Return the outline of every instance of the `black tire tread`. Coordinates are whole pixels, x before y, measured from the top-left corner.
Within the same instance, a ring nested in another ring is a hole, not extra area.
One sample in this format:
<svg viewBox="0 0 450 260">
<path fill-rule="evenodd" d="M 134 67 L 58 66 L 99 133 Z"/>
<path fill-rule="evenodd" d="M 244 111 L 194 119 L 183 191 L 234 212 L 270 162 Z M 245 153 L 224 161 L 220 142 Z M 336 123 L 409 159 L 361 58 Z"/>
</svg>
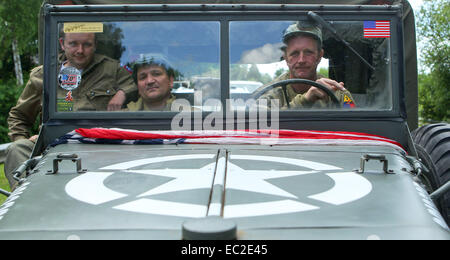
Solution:
<svg viewBox="0 0 450 260">
<path fill-rule="evenodd" d="M 412 136 L 419 157 L 431 171 L 433 176 L 428 176 L 433 190 L 438 188 L 450 180 L 450 124 L 446 123 L 439 123 L 435 124 L 431 124 L 420 127 L 412 132 Z M 450 223 L 450 194 L 448 193 L 441 198 L 440 203 L 441 212 L 448 223 Z"/>
<path fill-rule="evenodd" d="M 415 143 L 420 145 L 421 143 L 422 138 L 425 132 L 426 132 L 431 128 L 433 128 L 444 124 L 434 124 L 432 125 L 427 125 L 420 127 L 412 132 Z"/>
<path fill-rule="evenodd" d="M 436 170 L 441 180 L 439 182 L 439 186 L 443 184 L 450 179 L 450 124 L 444 123 L 440 123 L 436 124 L 432 124 L 423 126 L 415 130 L 412 134 L 414 143 L 424 148 L 424 149 L 430 156 L 436 168 Z"/>
</svg>

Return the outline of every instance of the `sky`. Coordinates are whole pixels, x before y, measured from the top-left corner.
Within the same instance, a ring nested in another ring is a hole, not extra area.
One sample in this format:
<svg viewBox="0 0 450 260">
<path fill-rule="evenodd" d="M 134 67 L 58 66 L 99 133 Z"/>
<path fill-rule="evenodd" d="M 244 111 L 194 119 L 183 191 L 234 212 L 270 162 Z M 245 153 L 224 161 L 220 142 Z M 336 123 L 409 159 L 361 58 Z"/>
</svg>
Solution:
<svg viewBox="0 0 450 260">
<path fill-rule="evenodd" d="M 423 1 L 424 0 L 409 0 L 409 2 L 414 10 L 415 12 L 415 13 L 419 10 L 421 5 L 422 5 Z"/>
</svg>

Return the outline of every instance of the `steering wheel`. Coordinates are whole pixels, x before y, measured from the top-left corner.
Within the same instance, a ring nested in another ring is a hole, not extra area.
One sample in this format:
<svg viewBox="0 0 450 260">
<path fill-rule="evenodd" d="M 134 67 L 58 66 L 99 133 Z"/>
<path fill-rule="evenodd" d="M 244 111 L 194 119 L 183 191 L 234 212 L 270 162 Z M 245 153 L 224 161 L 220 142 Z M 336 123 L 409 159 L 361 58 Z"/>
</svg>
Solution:
<svg viewBox="0 0 450 260">
<path fill-rule="evenodd" d="M 310 85 L 318 88 L 323 91 L 330 97 L 332 102 L 336 107 L 340 107 L 340 103 L 338 99 L 334 93 L 329 89 L 323 85 L 314 81 L 305 79 L 290 79 L 288 80 L 284 80 L 277 82 L 274 83 L 265 87 L 257 92 L 253 94 L 253 99 L 257 99 L 264 94 L 269 91 L 279 86 L 282 86 L 286 103 L 289 109 L 290 107 L 286 89 L 287 85 L 292 84 L 298 84 L 300 83 Z"/>
</svg>

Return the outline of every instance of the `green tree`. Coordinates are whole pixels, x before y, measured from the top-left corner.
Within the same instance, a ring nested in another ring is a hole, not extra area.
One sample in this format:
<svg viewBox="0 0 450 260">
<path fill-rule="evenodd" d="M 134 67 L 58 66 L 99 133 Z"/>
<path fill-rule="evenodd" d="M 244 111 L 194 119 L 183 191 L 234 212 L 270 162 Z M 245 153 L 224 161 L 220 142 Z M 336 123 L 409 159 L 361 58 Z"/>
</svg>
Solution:
<svg viewBox="0 0 450 260">
<path fill-rule="evenodd" d="M 275 73 L 275 76 L 274 77 L 276 78 L 287 72 L 289 70 L 287 70 L 283 68 L 279 68 Z"/>
<path fill-rule="evenodd" d="M 18 79 L 22 78 L 22 70 L 26 73 L 32 68 L 22 68 L 22 56 L 25 55 L 27 60 L 31 60 L 31 57 L 36 55 L 38 51 L 37 43 L 38 35 L 38 16 L 39 10 L 42 0 L 3 0 L 0 4 L 0 71 L 2 72 L 0 76 L 5 80 L 7 80 L 12 76 L 10 71 L 15 71 L 15 77 Z M 17 81 L 19 85 L 23 85 L 23 81 Z M 26 65 L 30 65 L 27 61 Z M 8 73 L 3 73 L 5 71 Z"/>
<path fill-rule="evenodd" d="M 323 67 L 319 69 L 318 74 L 325 77 L 329 77 L 329 72 L 328 68 L 323 68 Z"/>
<path fill-rule="evenodd" d="M 10 142 L 8 135 L 9 128 L 8 130 L 7 120 L 11 107 L 15 105 L 18 97 L 23 89 L 23 86 L 17 87 L 15 84 L 15 79 L 11 79 L 5 83 L 0 80 L 0 101 L 1 99 L 0 106 L 0 144 Z"/>
<path fill-rule="evenodd" d="M 126 49 L 122 44 L 122 40 L 124 37 L 122 29 L 117 27 L 115 24 L 104 24 L 103 33 L 97 35 L 98 42 L 97 43 L 97 53 L 103 54 L 113 59 L 120 60 L 122 54 Z"/>
<path fill-rule="evenodd" d="M 247 80 L 256 81 L 262 82 L 261 81 L 261 75 L 256 65 L 257 64 L 252 64 L 247 75 Z"/>
<path fill-rule="evenodd" d="M 419 112 L 421 117 L 427 121 L 449 121 L 450 119 L 450 60 L 450 2 L 447 0 L 425 0 L 417 18 L 418 31 L 418 39 L 423 47 L 419 47 L 422 54 L 421 62 L 426 67 L 419 77 Z"/>
<path fill-rule="evenodd" d="M 23 82 L 27 81 L 29 72 L 36 64 L 38 49 L 38 16 L 39 10 L 42 0 L 1 0 L 0 5 L 0 100 L 0 143 L 4 143 L 10 141 L 7 135 L 8 131 L 7 120 L 10 108 L 15 105 L 20 94 L 24 86 L 21 81 L 20 83 L 13 78 L 20 77 L 24 77 Z M 37 133 L 37 123 L 33 129 L 33 133 Z M 21 67 L 18 72 L 15 64 Z M 16 74 L 22 71 L 23 76 Z"/>
<path fill-rule="evenodd" d="M 246 80 L 248 72 L 248 70 L 247 65 L 237 64 L 232 64 L 230 68 L 230 79 L 233 80 Z"/>
</svg>

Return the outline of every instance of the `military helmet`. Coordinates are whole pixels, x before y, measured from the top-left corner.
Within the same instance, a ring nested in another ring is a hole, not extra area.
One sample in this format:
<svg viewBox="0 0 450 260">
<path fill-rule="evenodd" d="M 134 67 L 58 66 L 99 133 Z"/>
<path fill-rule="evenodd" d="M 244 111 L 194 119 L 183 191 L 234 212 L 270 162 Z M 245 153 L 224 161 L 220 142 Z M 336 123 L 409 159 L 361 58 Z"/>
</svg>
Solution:
<svg viewBox="0 0 450 260">
<path fill-rule="evenodd" d="M 146 54 L 140 54 L 140 57 L 132 63 L 132 76 L 135 82 L 137 83 L 137 73 L 139 68 L 145 66 L 150 65 L 154 65 L 163 67 L 166 71 L 169 77 L 174 77 L 175 73 L 173 68 L 171 64 L 165 56 L 161 54 L 157 53 L 150 53 Z"/>
</svg>

